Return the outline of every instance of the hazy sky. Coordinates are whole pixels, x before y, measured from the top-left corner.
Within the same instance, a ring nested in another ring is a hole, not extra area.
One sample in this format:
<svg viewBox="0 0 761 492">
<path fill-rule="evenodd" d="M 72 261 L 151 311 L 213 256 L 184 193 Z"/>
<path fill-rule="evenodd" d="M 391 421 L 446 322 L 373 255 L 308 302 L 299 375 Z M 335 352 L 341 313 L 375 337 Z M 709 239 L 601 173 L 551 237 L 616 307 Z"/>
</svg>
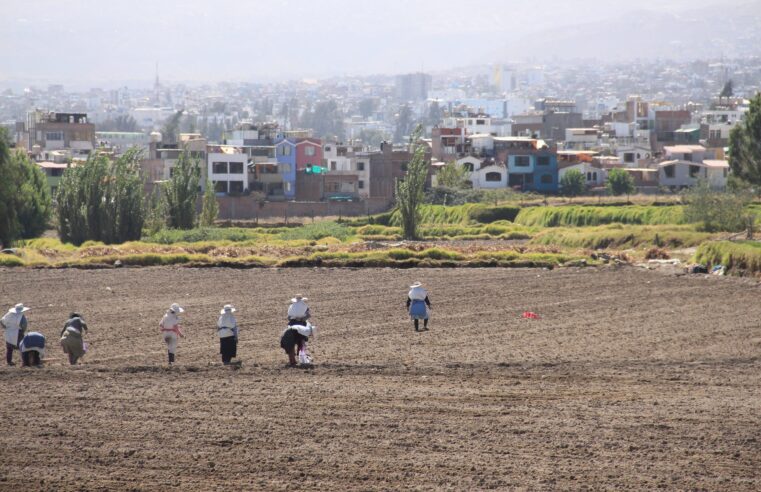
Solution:
<svg viewBox="0 0 761 492">
<path fill-rule="evenodd" d="M 2 0 L 3 18 L 0 22 L 0 81 L 10 79 L 114 84 L 124 81 L 152 80 L 156 61 L 163 79 L 177 81 L 264 81 L 348 74 L 396 73 L 418 69 L 433 70 L 531 57 L 532 34 L 560 26 L 569 30 L 586 23 L 619 19 L 633 11 L 683 12 L 687 9 L 715 4 L 717 0 L 445 0 L 249 0 Z"/>
</svg>

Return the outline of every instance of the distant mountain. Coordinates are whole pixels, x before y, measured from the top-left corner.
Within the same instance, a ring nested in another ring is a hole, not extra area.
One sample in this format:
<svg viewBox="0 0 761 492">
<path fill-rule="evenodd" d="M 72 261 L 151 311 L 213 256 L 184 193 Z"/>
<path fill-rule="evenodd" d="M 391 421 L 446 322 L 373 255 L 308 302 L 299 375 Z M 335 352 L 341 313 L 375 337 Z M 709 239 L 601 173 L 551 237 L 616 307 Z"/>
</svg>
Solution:
<svg viewBox="0 0 761 492">
<path fill-rule="evenodd" d="M 511 39 L 505 49 L 504 58 L 579 59 L 596 59 L 602 61 L 618 61 L 659 58 L 685 60 L 724 56 L 737 57 L 761 55 L 761 2 L 734 4 L 729 3 L 721 5 L 677 12 L 666 12 L 650 10 L 640 10 L 610 20 L 571 25 L 538 31 L 531 35 Z"/>
</svg>

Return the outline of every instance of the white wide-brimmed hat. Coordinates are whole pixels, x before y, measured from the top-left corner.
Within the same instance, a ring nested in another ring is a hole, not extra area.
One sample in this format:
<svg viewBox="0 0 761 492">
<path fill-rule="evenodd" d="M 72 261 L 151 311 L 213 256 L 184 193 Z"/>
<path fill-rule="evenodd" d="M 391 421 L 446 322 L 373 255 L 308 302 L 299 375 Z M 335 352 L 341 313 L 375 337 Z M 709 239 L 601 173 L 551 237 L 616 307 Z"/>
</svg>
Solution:
<svg viewBox="0 0 761 492">
<path fill-rule="evenodd" d="M 306 301 L 309 299 L 305 297 L 304 298 L 302 294 L 296 294 L 294 298 L 291 299 L 291 302 L 294 303 L 300 301 Z"/>
<path fill-rule="evenodd" d="M 421 287 L 422 285 L 422 283 L 418 281 L 416 282 L 414 282 L 411 286 L 410 284 L 410 288 L 414 288 Z"/>
<path fill-rule="evenodd" d="M 220 312 L 220 314 L 231 313 L 236 312 L 236 309 L 230 304 L 226 304 L 222 309 Z"/>
<path fill-rule="evenodd" d="M 22 313 L 30 310 L 32 308 L 26 307 L 22 304 L 24 303 L 19 303 L 14 306 L 14 307 L 9 309 L 9 313 Z"/>
<path fill-rule="evenodd" d="M 182 313 L 186 310 L 179 305 L 180 304 L 174 303 L 169 308 L 172 312 L 177 313 Z"/>
</svg>

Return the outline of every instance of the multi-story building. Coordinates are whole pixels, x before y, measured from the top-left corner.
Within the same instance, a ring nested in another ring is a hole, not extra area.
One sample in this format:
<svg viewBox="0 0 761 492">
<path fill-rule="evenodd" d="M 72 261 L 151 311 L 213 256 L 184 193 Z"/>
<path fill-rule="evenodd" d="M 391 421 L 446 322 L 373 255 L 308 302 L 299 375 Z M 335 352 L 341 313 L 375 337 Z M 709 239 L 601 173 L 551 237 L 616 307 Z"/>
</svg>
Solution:
<svg viewBox="0 0 761 492">
<path fill-rule="evenodd" d="M 494 137 L 494 150 L 495 162 L 502 163 L 507 167 L 507 186 L 524 191 L 535 191 L 545 193 L 553 193 L 558 191 L 558 167 L 556 149 L 550 147 L 544 140 L 530 138 L 508 137 Z"/>
<path fill-rule="evenodd" d="M 660 186 L 665 186 L 675 191 L 693 186 L 701 180 L 706 181 L 713 189 L 725 189 L 730 170 L 727 160 L 716 160 L 713 152 L 700 145 L 664 146 L 664 160 L 658 164 L 658 178 Z"/>
<path fill-rule="evenodd" d="M 27 120 L 26 131 L 28 135 L 27 142 L 27 150 L 37 152 L 68 149 L 74 154 L 88 154 L 93 150 L 95 142 L 95 125 L 89 122 L 86 113 L 68 113 L 44 112 L 36 110 L 27 114 Z"/>
<path fill-rule="evenodd" d="M 243 149 L 234 146 L 226 145 L 213 145 L 207 147 L 207 165 L 208 179 L 212 182 L 216 193 L 229 194 L 234 195 L 243 193 L 249 190 L 248 165 L 248 156 Z"/>
</svg>

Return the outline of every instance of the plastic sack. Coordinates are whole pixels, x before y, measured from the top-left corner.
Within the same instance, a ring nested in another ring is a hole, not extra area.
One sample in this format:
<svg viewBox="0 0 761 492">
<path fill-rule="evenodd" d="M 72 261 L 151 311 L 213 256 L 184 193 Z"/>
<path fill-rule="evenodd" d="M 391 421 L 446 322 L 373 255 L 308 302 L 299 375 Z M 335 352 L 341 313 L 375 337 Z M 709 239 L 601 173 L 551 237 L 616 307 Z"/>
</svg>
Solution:
<svg viewBox="0 0 761 492">
<path fill-rule="evenodd" d="M 307 352 L 306 344 L 304 344 L 298 353 L 299 363 L 303 365 L 308 365 L 312 363 L 312 359 L 311 355 Z"/>
<path fill-rule="evenodd" d="M 307 322 L 306 326 L 300 325 L 295 325 L 291 327 L 297 330 L 297 332 L 303 336 L 307 337 L 311 337 L 315 335 L 315 331 L 316 327 Z"/>
</svg>

